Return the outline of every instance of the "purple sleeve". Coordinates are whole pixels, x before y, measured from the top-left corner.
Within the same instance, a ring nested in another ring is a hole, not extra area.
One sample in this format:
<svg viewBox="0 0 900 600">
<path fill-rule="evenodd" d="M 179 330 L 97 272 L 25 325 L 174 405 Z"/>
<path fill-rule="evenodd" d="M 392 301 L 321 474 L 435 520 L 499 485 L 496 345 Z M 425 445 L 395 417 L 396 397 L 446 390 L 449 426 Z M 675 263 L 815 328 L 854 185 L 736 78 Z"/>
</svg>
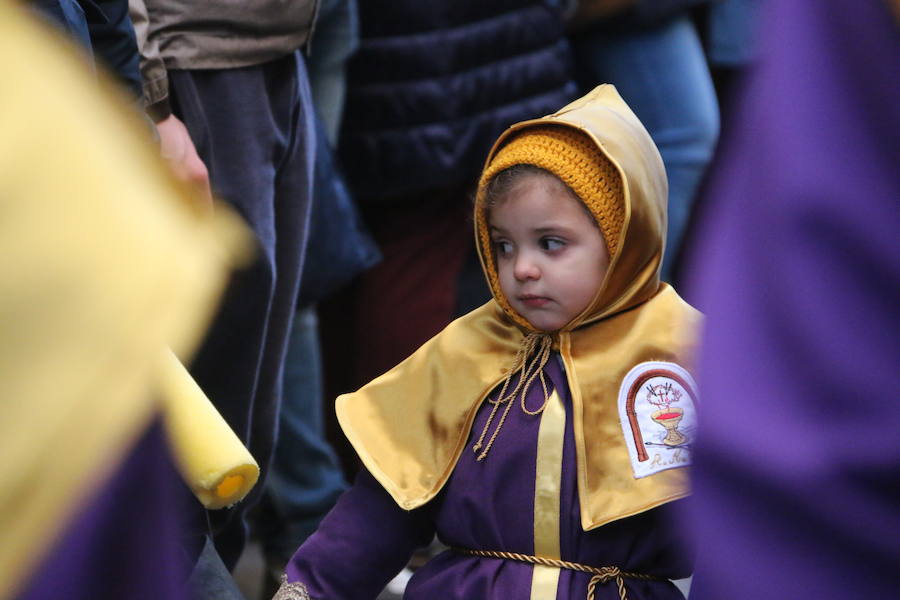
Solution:
<svg viewBox="0 0 900 600">
<path fill-rule="evenodd" d="M 312 599 L 372 600 L 380 593 L 388 581 L 402 569 L 415 549 L 430 542 L 434 534 L 434 527 L 427 508 L 408 511 L 401 509 L 375 479 L 366 471 L 362 471 L 351 488 L 343 494 L 336 505 L 323 520 L 318 529 L 296 552 L 286 568 L 288 581 L 305 583 Z"/>
</svg>

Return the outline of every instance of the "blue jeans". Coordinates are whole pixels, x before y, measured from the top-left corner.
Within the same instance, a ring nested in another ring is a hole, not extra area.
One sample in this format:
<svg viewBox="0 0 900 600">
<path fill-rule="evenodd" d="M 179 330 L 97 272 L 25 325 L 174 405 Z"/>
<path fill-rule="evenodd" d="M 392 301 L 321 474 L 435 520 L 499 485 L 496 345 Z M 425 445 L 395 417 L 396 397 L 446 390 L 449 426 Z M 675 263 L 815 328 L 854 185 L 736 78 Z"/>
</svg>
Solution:
<svg viewBox="0 0 900 600">
<path fill-rule="evenodd" d="M 317 113 L 324 123 L 331 146 L 336 146 L 344 104 L 346 86 L 345 73 L 345 65 L 350 56 L 355 52 L 359 44 L 359 26 L 356 0 L 321 0 L 312 45 L 313 50 L 308 61 L 310 82 Z"/>
<path fill-rule="evenodd" d="M 347 486 L 335 453 L 324 436 L 322 372 L 317 320 L 315 307 L 306 307 L 296 313 L 289 342 L 284 375 L 284 393 L 280 421 L 279 437 L 266 488 L 269 514 L 265 515 L 263 542 L 265 552 L 270 561 L 285 563 L 304 540 L 315 531 L 319 523 Z"/>
<path fill-rule="evenodd" d="M 719 131 L 719 112 L 714 88 L 699 39 L 690 19 L 685 16 L 646 29 L 622 31 L 596 30 L 579 36 L 572 41 L 582 85 L 589 89 L 601 83 L 612 83 L 642 122 L 658 147 L 667 171 L 669 185 L 667 241 L 662 273 L 665 280 L 670 279 L 674 259 L 679 249 L 697 189 L 713 154 Z"/>
<path fill-rule="evenodd" d="M 744 66 L 755 59 L 758 15 L 762 0 L 726 0 L 711 4 L 709 8 L 708 37 L 708 53 L 710 61 L 714 66 L 723 66 L 735 68 Z"/>
</svg>

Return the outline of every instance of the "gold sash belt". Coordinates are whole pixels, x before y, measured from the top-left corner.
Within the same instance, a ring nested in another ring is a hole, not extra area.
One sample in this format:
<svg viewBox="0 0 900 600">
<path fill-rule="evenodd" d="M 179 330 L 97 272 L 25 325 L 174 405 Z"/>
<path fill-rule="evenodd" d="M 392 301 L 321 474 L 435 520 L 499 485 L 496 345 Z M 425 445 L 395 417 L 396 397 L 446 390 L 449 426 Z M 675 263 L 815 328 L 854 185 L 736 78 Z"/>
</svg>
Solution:
<svg viewBox="0 0 900 600">
<path fill-rule="evenodd" d="M 490 558 L 497 558 L 553 567 L 589 573 L 593 575 L 587 589 L 587 600 L 594 600 L 595 586 L 614 580 L 618 589 L 620 600 L 628 600 L 627 594 L 624 583 L 624 578 L 658 581 L 667 581 L 667 578 L 656 576 L 622 571 L 617 567 L 612 566 L 598 567 L 589 566 L 574 562 L 509 552 L 452 548 L 456 552 L 467 555 Z"/>
</svg>

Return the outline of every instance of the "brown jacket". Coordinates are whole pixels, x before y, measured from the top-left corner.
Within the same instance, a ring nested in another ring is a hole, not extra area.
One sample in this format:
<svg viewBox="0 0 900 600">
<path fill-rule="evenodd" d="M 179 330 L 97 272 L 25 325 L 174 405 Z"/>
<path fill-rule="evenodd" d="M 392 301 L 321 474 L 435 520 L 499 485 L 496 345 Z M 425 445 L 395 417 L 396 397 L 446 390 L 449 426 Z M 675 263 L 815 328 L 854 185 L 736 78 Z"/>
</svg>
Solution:
<svg viewBox="0 0 900 600">
<path fill-rule="evenodd" d="M 144 98 L 149 113 L 157 120 L 169 115 L 167 69 L 222 69 L 248 66 L 269 61 L 288 54 L 304 45 L 311 35 L 319 0 L 218 0 L 197 2 L 189 0 L 129 0 L 130 12 L 136 31 L 141 58 Z"/>
</svg>

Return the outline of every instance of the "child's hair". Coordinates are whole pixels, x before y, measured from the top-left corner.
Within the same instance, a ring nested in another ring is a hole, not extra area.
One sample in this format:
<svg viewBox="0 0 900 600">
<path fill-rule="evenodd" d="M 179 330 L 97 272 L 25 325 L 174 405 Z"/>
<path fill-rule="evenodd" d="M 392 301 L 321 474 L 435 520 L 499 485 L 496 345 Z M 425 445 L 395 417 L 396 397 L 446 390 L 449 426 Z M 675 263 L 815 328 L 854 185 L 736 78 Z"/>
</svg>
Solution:
<svg viewBox="0 0 900 600">
<path fill-rule="evenodd" d="M 495 175 L 491 179 L 485 186 L 484 191 L 484 207 L 489 211 L 501 201 L 507 197 L 516 184 L 528 175 L 553 175 L 545 169 L 529 164 L 520 163 L 506 168 Z"/>
<path fill-rule="evenodd" d="M 590 220 L 592 224 L 599 229 L 599 225 L 594 216 L 580 197 L 564 182 L 551 172 L 535 165 L 520 163 L 507 168 L 496 174 L 484 187 L 484 207 L 487 212 L 489 222 L 491 210 L 508 197 L 514 188 L 522 181 L 529 177 L 542 177 L 551 178 L 575 200 L 576 200 Z"/>
</svg>

